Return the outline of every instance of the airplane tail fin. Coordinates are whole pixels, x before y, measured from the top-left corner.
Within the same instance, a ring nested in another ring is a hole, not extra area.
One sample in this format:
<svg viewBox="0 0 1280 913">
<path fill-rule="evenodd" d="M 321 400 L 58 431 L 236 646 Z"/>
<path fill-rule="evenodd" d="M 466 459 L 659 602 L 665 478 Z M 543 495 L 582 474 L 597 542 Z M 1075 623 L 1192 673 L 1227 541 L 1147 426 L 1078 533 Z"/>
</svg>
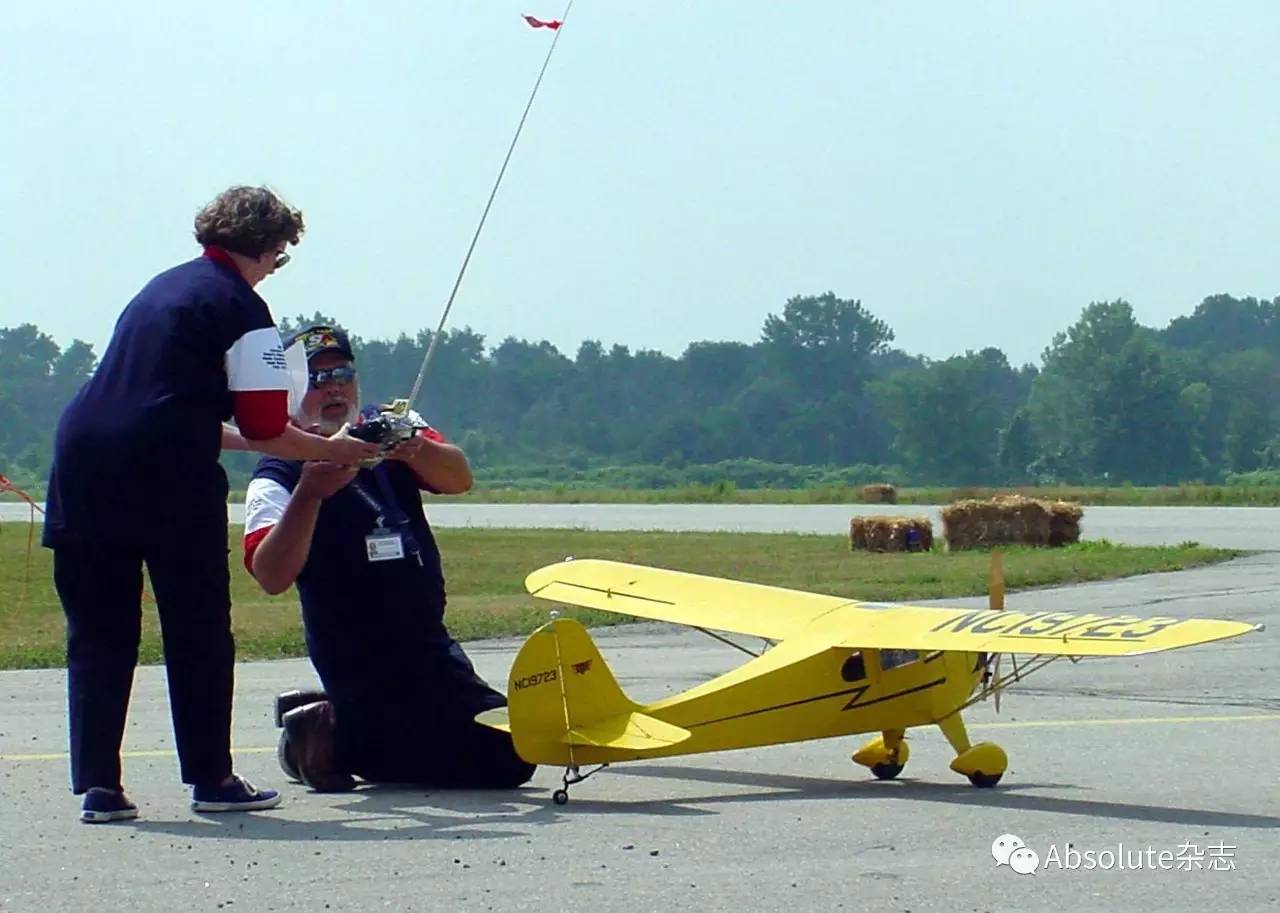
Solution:
<svg viewBox="0 0 1280 913">
<path fill-rule="evenodd" d="M 516 751 L 529 763 L 567 765 L 605 762 L 643 756 L 647 752 L 688 739 L 688 731 L 647 715 L 625 695 L 585 628 L 573 619 L 557 619 L 534 631 L 517 655 L 509 675 L 507 716 Z"/>
</svg>

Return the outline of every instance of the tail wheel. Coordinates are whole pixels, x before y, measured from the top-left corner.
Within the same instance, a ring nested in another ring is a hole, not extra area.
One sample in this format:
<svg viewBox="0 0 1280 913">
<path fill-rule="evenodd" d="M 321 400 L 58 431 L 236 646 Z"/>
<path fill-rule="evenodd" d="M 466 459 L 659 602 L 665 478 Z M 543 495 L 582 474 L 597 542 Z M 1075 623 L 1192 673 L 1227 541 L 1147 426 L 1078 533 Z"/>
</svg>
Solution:
<svg viewBox="0 0 1280 913">
<path fill-rule="evenodd" d="M 552 798 L 555 804 L 563 806 L 567 804 L 569 800 L 567 789 L 558 789 L 554 791 Z"/>
</svg>

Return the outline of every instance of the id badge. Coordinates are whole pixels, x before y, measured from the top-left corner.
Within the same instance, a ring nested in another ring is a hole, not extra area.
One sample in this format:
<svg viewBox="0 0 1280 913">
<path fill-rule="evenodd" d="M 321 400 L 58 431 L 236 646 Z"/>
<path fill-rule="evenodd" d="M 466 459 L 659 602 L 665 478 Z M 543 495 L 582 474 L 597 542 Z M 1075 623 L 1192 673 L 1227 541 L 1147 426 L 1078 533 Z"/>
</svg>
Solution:
<svg viewBox="0 0 1280 913">
<path fill-rule="evenodd" d="M 366 544 L 368 560 L 374 562 L 401 559 L 405 554 L 403 540 L 399 533 L 378 526 L 366 538 Z"/>
</svg>

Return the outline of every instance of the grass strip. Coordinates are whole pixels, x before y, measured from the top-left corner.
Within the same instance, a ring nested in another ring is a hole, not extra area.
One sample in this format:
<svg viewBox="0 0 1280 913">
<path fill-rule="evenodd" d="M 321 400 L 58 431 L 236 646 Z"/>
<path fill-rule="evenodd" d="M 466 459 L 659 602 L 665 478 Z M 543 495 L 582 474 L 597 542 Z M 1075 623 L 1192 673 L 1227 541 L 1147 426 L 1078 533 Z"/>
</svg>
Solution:
<svg viewBox="0 0 1280 913">
<path fill-rule="evenodd" d="M 988 584 L 989 554 L 984 552 L 905 554 L 851 553 L 843 536 L 745 533 L 609 532 L 577 530 L 436 529 L 444 560 L 449 593 L 447 622 L 459 640 L 526 634 L 545 621 L 552 605 L 531 599 L 524 591 L 523 580 L 534 569 L 570 556 L 605 558 L 876 601 L 903 601 L 983 594 Z M 37 546 L 29 550 L 27 524 L 0 523 L 0 669 L 56 667 L 64 665 L 65 622 L 52 582 L 51 553 Z M 1059 549 L 1006 548 L 1005 579 L 1010 590 L 1183 569 L 1235 557 L 1243 552 L 1201 547 L 1193 543 L 1166 547 L 1128 547 L 1097 540 Z M 233 616 L 239 659 L 271 659 L 306 655 L 295 592 L 273 597 L 262 592 L 239 561 L 241 529 L 234 526 L 230 534 Z M 159 634 L 154 605 L 144 598 L 141 663 L 161 661 Z M 590 625 L 617 624 L 627 618 L 584 610 L 566 612 Z"/>
</svg>

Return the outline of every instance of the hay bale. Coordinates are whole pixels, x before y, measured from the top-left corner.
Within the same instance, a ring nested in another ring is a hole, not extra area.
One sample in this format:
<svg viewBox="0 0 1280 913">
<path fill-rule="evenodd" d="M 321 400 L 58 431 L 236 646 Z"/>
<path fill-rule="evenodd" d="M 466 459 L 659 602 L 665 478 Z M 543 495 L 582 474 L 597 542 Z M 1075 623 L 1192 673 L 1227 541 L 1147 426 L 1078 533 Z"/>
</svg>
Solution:
<svg viewBox="0 0 1280 913">
<path fill-rule="evenodd" d="M 988 548 L 999 545 L 1018 544 L 1037 546 L 1060 546 L 1079 539 L 1079 522 L 1083 513 L 1078 504 L 1060 501 L 1050 502 L 1014 494 L 997 496 L 986 500 L 967 499 L 955 502 L 942 510 L 944 535 L 951 550 Z"/>
<path fill-rule="evenodd" d="M 1053 547 L 1078 542 L 1080 537 L 1080 522 L 1084 512 L 1078 503 L 1056 500 L 1047 503 L 1050 513 L 1050 530 L 1048 544 Z"/>
<path fill-rule="evenodd" d="M 881 552 L 912 551 L 928 551 L 932 549 L 933 534 L 931 521 L 925 517 L 887 516 L 852 517 L 850 524 L 850 551 L 863 550 Z"/>
<path fill-rule="evenodd" d="M 864 503 L 896 503 L 896 487 L 886 483 L 864 485 L 861 490 L 861 498 Z"/>
</svg>

